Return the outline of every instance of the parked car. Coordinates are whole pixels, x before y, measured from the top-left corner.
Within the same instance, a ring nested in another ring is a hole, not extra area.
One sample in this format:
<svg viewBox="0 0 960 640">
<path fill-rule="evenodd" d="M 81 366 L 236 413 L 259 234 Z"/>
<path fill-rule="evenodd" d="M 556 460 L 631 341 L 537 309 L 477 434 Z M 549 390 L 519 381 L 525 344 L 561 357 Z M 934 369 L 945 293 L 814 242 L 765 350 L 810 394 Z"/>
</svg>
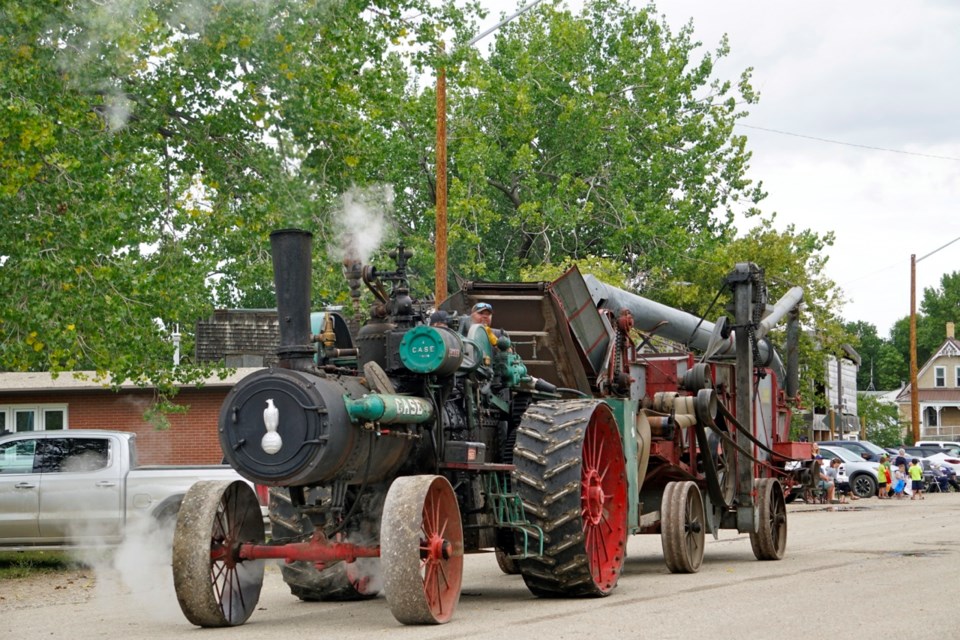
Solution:
<svg viewBox="0 0 960 640">
<path fill-rule="evenodd" d="M 960 457 L 944 452 L 938 452 L 923 458 L 927 461 L 934 465 L 948 467 L 958 474 L 960 474 Z"/>
<path fill-rule="evenodd" d="M 922 459 L 943 452 L 943 450 L 932 447 L 910 446 L 903 447 L 907 461 L 914 457 Z M 890 456 L 891 462 L 896 459 L 899 454 L 899 447 L 888 447 L 886 450 Z"/>
<path fill-rule="evenodd" d="M 820 445 L 827 445 L 833 447 L 841 447 L 851 451 L 859 456 L 863 459 L 874 462 L 879 462 L 881 456 L 886 453 L 884 449 L 871 442 L 863 440 L 852 441 L 842 440 L 836 440 L 834 441 L 825 441 L 817 443 Z"/>
<path fill-rule="evenodd" d="M 932 447 L 946 449 L 956 449 L 960 450 L 960 442 L 952 441 L 925 440 L 914 443 L 914 446 L 921 447 Z"/>
<path fill-rule="evenodd" d="M 830 460 L 837 458 L 841 460 L 841 472 L 848 477 L 853 494 L 860 498 L 867 498 L 875 495 L 877 491 L 877 470 L 880 463 L 867 461 L 855 453 L 845 448 L 831 445 L 820 445 L 820 454 L 828 465 Z"/>
<path fill-rule="evenodd" d="M 0 437 L 0 537 L 0 550 L 17 550 L 114 545 L 121 543 L 127 530 L 135 523 L 172 525 L 186 491 L 198 480 L 243 480 L 230 466 L 214 465 L 171 466 L 138 466 L 134 434 L 120 431 L 72 430 L 23 432 Z"/>
</svg>

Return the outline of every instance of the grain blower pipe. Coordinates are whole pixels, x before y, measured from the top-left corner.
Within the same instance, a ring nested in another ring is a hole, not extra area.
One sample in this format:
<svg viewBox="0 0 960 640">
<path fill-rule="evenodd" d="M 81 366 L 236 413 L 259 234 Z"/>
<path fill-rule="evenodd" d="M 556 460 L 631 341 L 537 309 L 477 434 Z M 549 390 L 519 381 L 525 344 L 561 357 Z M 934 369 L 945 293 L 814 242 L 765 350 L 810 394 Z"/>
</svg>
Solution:
<svg viewBox="0 0 960 640">
<path fill-rule="evenodd" d="M 280 367 L 303 371 L 313 367 L 315 350 L 311 342 L 310 307 L 312 233 L 296 229 L 277 230 L 270 234 L 279 325 L 279 344 L 277 352 Z"/>
<path fill-rule="evenodd" d="M 687 345 L 701 351 L 710 350 L 712 356 L 736 357 L 736 332 L 732 330 L 726 338 L 721 337 L 716 324 L 693 315 L 604 283 L 587 273 L 584 278 L 596 306 L 612 311 L 615 317 L 624 309 L 630 313 L 637 329 L 649 331 L 656 329 L 656 334 Z M 794 286 L 775 304 L 770 315 L 761 322 L 762 333 L 758 333 L 758 338 L 762 337 L 799 303 L 802 297 L 802 289 Z M 779 375 L 783 375 L 783 365 L 779 357 L 765 340 L 758 340 L 759 364 L 768 363 Z"/>
</svg>

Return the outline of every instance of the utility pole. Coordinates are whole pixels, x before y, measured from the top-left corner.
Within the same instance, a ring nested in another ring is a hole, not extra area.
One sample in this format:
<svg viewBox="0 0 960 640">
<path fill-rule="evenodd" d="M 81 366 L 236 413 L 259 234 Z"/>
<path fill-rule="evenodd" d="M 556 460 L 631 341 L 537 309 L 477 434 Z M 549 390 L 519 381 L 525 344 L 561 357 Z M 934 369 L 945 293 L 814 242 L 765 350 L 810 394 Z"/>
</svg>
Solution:
<svg viewBox="0 0 960 640">
<path fill-rule="evenodd" d="M 920 438 L 919 419 L 919 400 L 917 382 L 918 369 L 917 364 L 916 323 L 916 255 L 911 253 L 910 290 L 910 316 L 909 320 L 910 340 L 910 374 L 911 396 L 911 421 L 913 442 L 917 442 Z"/>
<path fill-rule="evenodd" d="M 920 439 L 920 419 L 918 385 L 917 377 L 918 373 L 917 357 L 916 312 L 916 264 L 960 240 L 959 236 L 931 252 L 917 259 L 915 254 L 911 254 L 910 292 L 910 369 L 912 434 L 914 442 Z"/>
<path fill-rule="evenodd" d="M 438 304 L 447 298 L 447 169 L 446 114 L 446 84 L 445 67 L 440 66 L 437 73 L 436 104 L 436 160 L 435 205 L 436 214 L 435 225 L 436 254 L 435 269 L 435 303 Z M 439 46 L 440 57 L 444 58 L 444 44 L 442 41 Z"/>
<path fill-rule="evenodd" d="M 447 146 L 446 123 L 446 74 L 442 61 L 445 57 L 445 47 L 442 41 L 438 47 L 441 64 L 437 70 L 436 95 L 436 156 L 435 207 L 436 211 L 435 226 L 435 301 L 437 305 L 447 298 Z M 467 42 L 467 46 L 472 46 L 485 37 L 542 2 L 543 0 L 534 1 L 477 35 Z"/>
</svg>

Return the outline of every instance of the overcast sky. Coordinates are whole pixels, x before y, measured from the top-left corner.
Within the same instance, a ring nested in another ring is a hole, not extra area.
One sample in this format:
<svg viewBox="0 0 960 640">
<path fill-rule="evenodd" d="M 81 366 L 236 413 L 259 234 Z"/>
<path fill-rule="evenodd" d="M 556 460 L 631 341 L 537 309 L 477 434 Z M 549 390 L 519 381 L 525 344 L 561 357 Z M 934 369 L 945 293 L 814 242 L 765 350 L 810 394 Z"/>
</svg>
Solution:
<svg viewBox="0 0 960 640">
<path fill-rule="evenodd" d="M 802 2 L 762 2 L 742 0 L 660 0 L 655 4 L 675 30 L 692 18 L 697 39 L 712 51 L 724 33 L 729 35 L 731 54 L 715 72 L 718 77 L 735 80 L 745 67 L 754 67 L 753 86 L 762 96 L 737 132 L 747 136 L 753 155 L 750 177 L 762 180 L 769 195 L 762 209 L 776 212 L 779 229 L 790 223 L 822 233 L 833 231 L 837 240 L 829 252 L 827 275 L 840 285 L 848 301 L 841 313 L 845 319 L 871 322 L 885 338 L 896 319 L 910 315 L 910 254 L 920 258 L 960 236 L 960 0 L 806 0 Z M 943 274 L 960 270 L 960 240 L 917 264 L 918 308 L 924 287 L 937 287 Z M 483 0 L 492 25 L 501 11 L 511 12 L 526 1 Z"/>
</svg>

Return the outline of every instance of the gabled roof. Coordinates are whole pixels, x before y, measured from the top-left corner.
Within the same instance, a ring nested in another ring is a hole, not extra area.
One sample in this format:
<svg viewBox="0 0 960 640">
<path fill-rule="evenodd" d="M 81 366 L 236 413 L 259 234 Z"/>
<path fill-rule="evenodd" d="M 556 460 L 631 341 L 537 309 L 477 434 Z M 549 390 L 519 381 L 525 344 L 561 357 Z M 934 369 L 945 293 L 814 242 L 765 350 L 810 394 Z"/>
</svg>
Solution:
<svg viewBox="0 0 960 640">
<path fill-rule="evenodd" d="M 50 372 L 0 372 L 0 393 L 40 392 L 45 391 L 81 391 L 110 390 L 110 380 L 97 380 L 95 371 L 83 371 L 81 372 L 65 372 L 55 377 Z M 199 384 L 190 384 L 178 385 L 183 389 L 199 387 L 232 387 L 243 378 L 260 368 L 239 368 L 231 371 L 229 375 L 222 379 L 215 375 L 210 376 Z M 125 382 L 119 386 L 124 390 L 133 390 L 146 388 L 133 382 Z"/>
<path fill-rule="evenodd" d="M 937 360 L 943 357 L 960 357 L 960 341 L 955 338 L 948 337 L 932 356 L 928 359 L 918 371 L 917 378 L 922 377 Z M 948 401 L 953 399 L 932 397 L 928 398 L 924 395 L 927 392 L 956 391 L 960 397 L 960 391 L 949 389 L 929 389 L 919 388 L 918 393 L 920 400 L 941 401 Z M 908 382 L 897 396 L 897 402 L 904 402 L 910 399 L 911 386 Z"/>
</svg>

